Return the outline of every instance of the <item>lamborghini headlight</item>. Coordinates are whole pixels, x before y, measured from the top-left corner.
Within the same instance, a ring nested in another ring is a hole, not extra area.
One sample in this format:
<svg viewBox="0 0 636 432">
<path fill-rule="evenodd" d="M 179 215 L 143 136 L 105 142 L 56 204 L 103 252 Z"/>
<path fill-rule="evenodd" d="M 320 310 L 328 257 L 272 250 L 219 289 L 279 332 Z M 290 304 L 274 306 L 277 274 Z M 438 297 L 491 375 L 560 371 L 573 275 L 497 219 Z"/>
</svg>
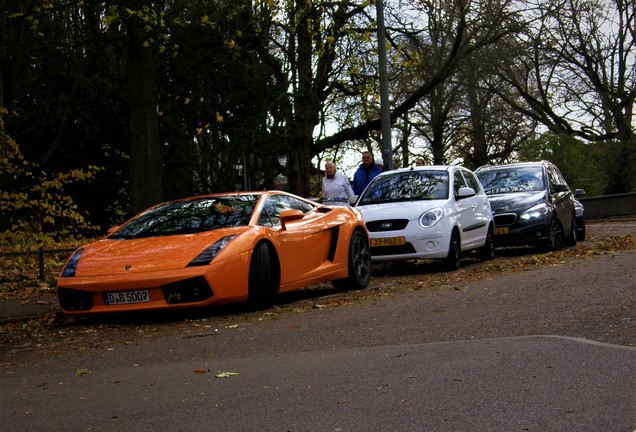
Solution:
<svg viewBox="0 0 636 432">
<path fill-rule="evenodd" d="M 234 234 L 232 235 L 226 236 L 220 239 L 213 244 L 208 247 L 188 264 L 187 267 L 200 266 L 207 265 L 239 234 Z"/>
<path fill-rule="evenodd" d="M 74 252 L 65 265 L 61 273 L 61 277 L 75 277 L 76 269 L 79 261 L 84 250 L 83 248 L 79 248 Z"/>
</svg>

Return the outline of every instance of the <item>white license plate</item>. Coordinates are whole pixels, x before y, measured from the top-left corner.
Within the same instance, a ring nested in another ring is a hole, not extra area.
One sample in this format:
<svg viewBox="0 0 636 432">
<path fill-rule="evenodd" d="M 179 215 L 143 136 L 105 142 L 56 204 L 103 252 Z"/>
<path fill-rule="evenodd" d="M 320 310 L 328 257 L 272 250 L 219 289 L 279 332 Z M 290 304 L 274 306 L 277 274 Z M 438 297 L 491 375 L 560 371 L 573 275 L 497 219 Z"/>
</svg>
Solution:
<svg viewBox="0 0 636 432">
<path fill-rule="evenodd" d="M 149 302 L 150 300 L 149 294 L 148 290 L 141 290 L 137 291 L 133 291 L 112 293 L 104 293 L 104 303 L 108 305 L 123 304 L 132 304 L 136 303 Z"/>
</svg>

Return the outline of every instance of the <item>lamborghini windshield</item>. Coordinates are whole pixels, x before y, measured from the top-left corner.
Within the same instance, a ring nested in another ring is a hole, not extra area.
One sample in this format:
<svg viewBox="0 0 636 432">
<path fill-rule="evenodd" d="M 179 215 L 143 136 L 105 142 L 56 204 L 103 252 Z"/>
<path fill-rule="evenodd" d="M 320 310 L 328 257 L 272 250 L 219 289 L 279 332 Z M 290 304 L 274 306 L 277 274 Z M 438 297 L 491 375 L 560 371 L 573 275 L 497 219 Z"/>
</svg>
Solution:
<svg viewBox="0 0 636 432">
<path fill-rule="evenodd" d="M 448 199 L 449 195 L 449 175 L 447 171 L 432 170 L 428 171 L 424 170 L 416 170 L 412 171 L 402 171 L 376 177 L 365 190 L 359 201 L 358 205 L 403 201 Z"/>
<path fill-rule="evenodd" d="M 222 228 L 248 225 L 259 195 L 237 195 L 236 196 L 204 197 L 177 201 L 161 204 L 142 213 L 133 219 L 109 236 L 112 239 L 123 239 L 197 233 Z"/>
</svg>

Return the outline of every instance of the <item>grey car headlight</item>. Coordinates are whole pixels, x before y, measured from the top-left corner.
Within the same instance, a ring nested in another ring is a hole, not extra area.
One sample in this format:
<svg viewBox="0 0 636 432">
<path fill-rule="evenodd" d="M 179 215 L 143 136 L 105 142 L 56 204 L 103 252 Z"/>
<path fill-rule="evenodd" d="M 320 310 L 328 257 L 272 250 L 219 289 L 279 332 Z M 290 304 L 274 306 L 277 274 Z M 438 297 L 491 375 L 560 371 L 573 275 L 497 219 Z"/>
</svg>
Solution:
<svg viewBox="0 0 636 432">
<path fill-rule="evenodd" d="M 574 213 L 576 217 L 580 217 L 584 215 L 584 209 L 583 205 L 576 203 L 575 204 L 574 209 Z"/>
<path fill-rule="evenodd" d="M 527 221 L 535 219 L 543 218 L 550 213 L 550 209 L 547 204 L 543 203 L 531 208 L 527 210 L 520 214 L 519 219 L 523 221 Z"/>
</svg>

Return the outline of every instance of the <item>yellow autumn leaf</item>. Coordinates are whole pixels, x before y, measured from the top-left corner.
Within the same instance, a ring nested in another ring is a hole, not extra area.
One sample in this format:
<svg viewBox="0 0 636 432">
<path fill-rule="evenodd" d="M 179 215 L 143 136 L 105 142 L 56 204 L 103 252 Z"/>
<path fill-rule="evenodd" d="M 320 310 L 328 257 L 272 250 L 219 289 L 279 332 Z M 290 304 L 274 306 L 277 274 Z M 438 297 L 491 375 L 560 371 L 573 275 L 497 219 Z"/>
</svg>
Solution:
<svg viewBox="0 0 636 432">
<path fill-rule="evenodd" d="M 240 373 L 234 372 L 220 372 L 216 375 L 214 376 L 217 378 L 226 378 L 240 375 Z"/>
</svg>

